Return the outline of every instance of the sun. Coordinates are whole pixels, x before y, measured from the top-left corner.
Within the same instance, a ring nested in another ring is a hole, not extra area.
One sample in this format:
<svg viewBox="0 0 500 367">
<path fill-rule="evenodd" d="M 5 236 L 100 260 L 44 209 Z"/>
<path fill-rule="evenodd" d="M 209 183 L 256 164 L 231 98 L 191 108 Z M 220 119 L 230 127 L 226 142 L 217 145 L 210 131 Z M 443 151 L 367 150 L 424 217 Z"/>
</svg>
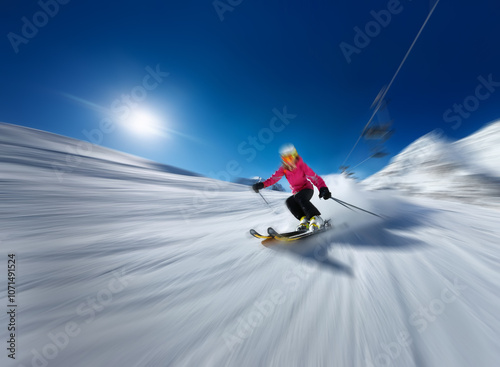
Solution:
<svg viewBox="0 0 500 367">
<path fill-rule="evenodd" d="M 146 110 L 134 110 L 131 115 L 126 121 L 128 126 L 134 133 L 142 135 L 156 135 L 161 133 L 161 125 L 158 117 Z"/>
</svg>

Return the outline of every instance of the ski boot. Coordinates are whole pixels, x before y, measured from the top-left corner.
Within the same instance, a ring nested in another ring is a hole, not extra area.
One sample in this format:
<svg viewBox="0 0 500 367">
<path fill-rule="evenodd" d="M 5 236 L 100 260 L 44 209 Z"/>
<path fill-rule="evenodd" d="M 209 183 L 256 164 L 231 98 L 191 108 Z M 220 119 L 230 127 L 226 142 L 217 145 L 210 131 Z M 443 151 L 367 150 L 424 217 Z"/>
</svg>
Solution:
<svg viewBox="0 0 500 367">
<path fill-rule="evenodd" d="M 298 231 L 305 231 L 309 230 L 309 222 L 305 215 L 301 219 L 299 224 L 296 229 Z"/>
<path fill-rule="evenodd" d="M 318 230 L 323 227 L 324 223 L 324 221 L 319 215 L 317 216 L 312 217 L 309 223 L 309 229 L 310 231 L 314 231 Z"/>
</svg>

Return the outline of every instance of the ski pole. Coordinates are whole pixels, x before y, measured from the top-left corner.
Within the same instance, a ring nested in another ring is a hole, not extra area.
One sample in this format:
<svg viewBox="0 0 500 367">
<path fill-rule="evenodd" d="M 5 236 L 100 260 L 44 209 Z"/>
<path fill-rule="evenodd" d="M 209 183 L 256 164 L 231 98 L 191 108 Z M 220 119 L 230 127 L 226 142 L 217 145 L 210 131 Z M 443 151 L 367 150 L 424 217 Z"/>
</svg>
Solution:
<svg viewBox="0 0 500 367">
<path fill-rule="evenodd" d="M 354 210 L 351 208 L 354 208 L 383 219 L 383 217 L 379 215 L 369 211 L 353 205 L 345 202 L 336 198 L 333 197 L 329 198 L 344 206 L 348 208 L 349 209 Z"/>
<path fill-rule="evenodd" d="M 272 211 L 274 212 L 274 210 L 267 200 L 266 200 L 262 194 L 259 190 L 256 190 L 256 192 L 260 195 L 263 200 Z M 260 182 L 261 182 L 261 180 L 257 181 Z"/>
<path fill-rule="evenodd" d="M 260 191 L 257 191 L 257 192 L 261 197 L 263 200 L 271 210 L 274 214 L 274 210 L 273 208 L 270 204 L 264 197 Z"/>
<path fill-rule="evenodd" d="M 272 208 L 269 203 L 260 192 L 260 191 L 258 192 L 259 194 L 267 205 L 272 209 Z"/>
</svg>

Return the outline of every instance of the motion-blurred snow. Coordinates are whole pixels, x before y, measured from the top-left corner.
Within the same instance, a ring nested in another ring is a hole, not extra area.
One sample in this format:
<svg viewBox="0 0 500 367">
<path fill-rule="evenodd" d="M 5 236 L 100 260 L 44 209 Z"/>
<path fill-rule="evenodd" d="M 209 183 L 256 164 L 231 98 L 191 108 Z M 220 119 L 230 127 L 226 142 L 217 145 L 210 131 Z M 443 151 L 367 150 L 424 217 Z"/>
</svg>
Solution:
<svg viewBox="0 0 500 367">
<path fill-rule="evenodd" d="M 131 156 L 40 131 L 0 124 L 0 209 L 2 264 L 1 304 L 6 308 L 6 266 L 8 253 L 17 253 L 18 316 L 17 360 L 10 360 L 4 347 L 1 366 L 121 366 L 416 366 L 496 367 L 500 359 L 499 218 L 498 209 L 421 197 L 406 198 L 399 191 L 368 190 L 338 175 L 324 177 L 335 197 L 386 216 L 384 220 L 345 208 L 331 201 L 319 201 L 316 193 L 314 199 L 326 218 L 332 218 L 336 229 L 303 242 L 266 248 L 248 234 L 250 227 L 264 232 L 269 225 L 285 231 L 297 224 L 283 205 L 288 194 L 264 189 L 263 193 L 271 208 L 247 186 L 208 179 Z M 470 167 L 461 166 L 438 184 L 439 174 L 405 165 L 409 173 L 398 172 L 396 159 L 389 177 L 410 187 L 410 177 L 422 179 L 411 188 L 424 184 L 430 194 L 444 182 L 453 191 L 461 169 L 470 172 Z M 484 164 L 495 170 L 490 150 L 484 152 L 466 138 L 459 143 L 463 154 L 481 156 Z M 7 313 L 0 313 L 1 340 L 7 340 Z M 434 141 L 427 149 L 444 144 L 443 155 L 450 145 Z M 478 194 L 496 193 L 487 189 Z"/>
</svg>

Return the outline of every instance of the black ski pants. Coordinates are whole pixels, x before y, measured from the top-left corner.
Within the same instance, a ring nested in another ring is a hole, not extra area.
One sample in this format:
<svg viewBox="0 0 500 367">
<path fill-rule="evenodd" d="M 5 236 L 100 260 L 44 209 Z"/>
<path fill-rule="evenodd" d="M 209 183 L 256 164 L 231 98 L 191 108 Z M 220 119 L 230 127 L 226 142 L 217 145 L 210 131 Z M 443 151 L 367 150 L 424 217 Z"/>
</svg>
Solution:
<svg viewBox="0 0 500 367">
<path fill-rule="evenodd" d="M 310 202 L 315 190 L 306 188 L 289 197 L 286 201 L 287 206 L 290 211 L 296 218 L 300 220 L 304 215 L 308 220 L 314 216 L 318 216 L 321 214 L 317 208 Z"/>
</svg>

